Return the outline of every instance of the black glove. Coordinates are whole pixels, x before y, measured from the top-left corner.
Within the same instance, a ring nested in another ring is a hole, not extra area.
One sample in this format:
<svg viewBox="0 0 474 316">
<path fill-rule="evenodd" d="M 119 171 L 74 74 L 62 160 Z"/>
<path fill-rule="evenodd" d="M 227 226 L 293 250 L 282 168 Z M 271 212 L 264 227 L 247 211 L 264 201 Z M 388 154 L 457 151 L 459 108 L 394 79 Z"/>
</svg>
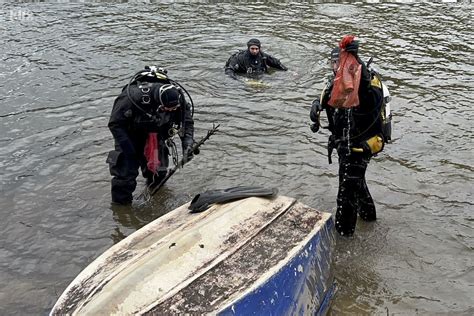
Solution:
<svg viewBox="0 0 474 316">
<path fill-rule="evenodd" d="M 320 117 L 320 112 L 322 109 L 322 107 L 319 100 L 317 99 L 315 99 L 312 103 L 312 105 L 310 113 L 310 118 L 313 123 L 310 127 L 312 132 L 315 133 L 319 131 L 320 125 L 319 121 Z"/>
<path fill-rule="evenodd" d="M 184 148 L 183 149 L 183 158 L 185 162 L 187 162 L 191 161 L 194 155 L 193 153 L 192 146 L 188 146 Z"/>
<path fill-rule="evenodd" d="M 351 43 L 346 46 L 344 50 L 349 53 L 350 53 L 355 56 L 359 55 L 358 54 L 359 42 L 355 40 L 354 39 Z"/>
<path fill-rule="evenodd" d="M 318 132 L 320 127 L 320 126 L 319 122 L 317 122 L 313 123 L 310 127 L 311 131 L 314 133 Z"/>
<path fill-rule="evenodd" d="M 315 99 L 312 103 L 312 106 L 310 112 L 310 118 L 312 122 L 319 122 L 319 114 L 322 110 L 323 109 L 320 103 L 319 99 Z"/>
</svg>

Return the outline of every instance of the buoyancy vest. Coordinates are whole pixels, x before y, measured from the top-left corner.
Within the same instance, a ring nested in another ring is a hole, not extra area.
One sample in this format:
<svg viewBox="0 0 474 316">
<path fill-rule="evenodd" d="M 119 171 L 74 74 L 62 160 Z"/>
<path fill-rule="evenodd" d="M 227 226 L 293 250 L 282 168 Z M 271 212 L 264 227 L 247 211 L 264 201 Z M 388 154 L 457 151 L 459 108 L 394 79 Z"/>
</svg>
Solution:
<svg viewBox="0 0 474 316">
<path fill-rule="evenodd" d="M 183 122 L 185 106 L 182 105 L 180 108 L 173 112 L 161 111 L 157 102 L 150 93 L 153 89 L 157 89 L 156 85 L 160 86 L 166 83 L 157 82 L 149 83 L 140 81 L 131 84 L 128 92 L 130 100 L 133 100 L 134 107 L 137 108 L 133 112 L 133 120 L 132 129 L 136 131 L 148 133 L 159 133 L 163 137 L 167 138 L 168 130 L 173 127 L 179 129 Z"/>
<path fill-rule="evenodd" d="M 225 67 L 229 68 L 238 73 L 245 73 L 249 75 L 256 74 L 261 74 L 266 72 L 268 68 L 266 62 L 267 58 L 265 54 L 261 52 L 256 56 L 252 56 L 248 50 L 242 50 L 235 53 L 230 57 L 226 63 Z"/>
<path fill-rule="evenodd" d="M 354 152 L 363 152 L 370 151 L 371 155 L 376 155 L 384 149 L 385 145 L 391 142 L 391 118 L 392 118 L 390 110 L 390 95 L 387 87 L 382 82 L 379 74 L 374 71 L 371 71 L 371 80 L 370 84 L 371 88 L 379 90 L 374 94 L 378 99 L 375 100 L 376 107 L 378 110 L 374 123 L 378 126 L 379 131 L 374 135 L 365 140 L 361 143 L 362 147 L 350 148 Z"/>
<path fill-rule="evenodd" d="M 181 137 L 184 135 L 186 116 L 186 112 L 190 111 L 191 118 L 194 113 L 194 105 L 191 97 L 184 87 L 177 82 L 169 78 L 165 69 L 145 66 L 145 69 L 138 72 L 132 77 L 128 85 L 123 89 L 129 99 L 136 109 L 134 117 L 134 129 L 150 132 L 157 132 L 166 137 L 165 135 L 173 136 L 177 131 Z M 153 98 L 152 92 L 154 87 L 163 85 L 170 84 L 177 88 L 181 95 L 180 102 L 180 107 L 174 112 L 159 110 L 160 101 Z M 185 93 L 188 97 L 190 102 L 186 102 Z"/>
<path fill-rule="evenodd" d="M 375 103 L 376 105 L 372 123 L 368 127 L 363 129 L 365 134 L 370 131 L 370 134 L 365 136 L 368 138 L 359 140 L 359 147 L 357 142 L 352 144 L 358 147 L 351 147 L 353 152 L 364 152 L 368 150 L 373 154 L 377 154 L 384 149 L 384 145 L 391 142 L 392 121 L 392 117 L 390 105 L 391 98 L 388 88 L 382 81 L 379 74 L 372 70 L 371 73 L 370 89 L 378 90 L 374 94 L 376 98 Z M 341 137 L 340 124 L 337 123 L 340 118 L 338 114 L 338 109 L 335 109 L 331 106 L 324 106 L 328 117 L 329 129 L 333 134 L 332 138 L 334 142 L 344 141 Z M 326 85 L 321 94 L 320 101 L 322 105 L 327 104 L 333 88 L 333 81 L 334 77 L 330 77 Z M 331 145 L 336 147 L 336 144 Z M 339 118 L 335 119 L 337 115 Z"/>
</svg>

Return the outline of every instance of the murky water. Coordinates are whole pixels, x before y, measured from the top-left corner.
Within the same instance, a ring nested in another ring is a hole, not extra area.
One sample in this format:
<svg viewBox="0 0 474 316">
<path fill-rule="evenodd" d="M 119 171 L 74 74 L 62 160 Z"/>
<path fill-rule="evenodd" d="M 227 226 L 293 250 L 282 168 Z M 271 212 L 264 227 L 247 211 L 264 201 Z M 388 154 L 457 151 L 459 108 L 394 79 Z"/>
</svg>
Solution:
<svg viewBox="0 0 474 316">
<path fill-rule="evenodd" d="M 474 313 L 473 147 L 472 103 L 474 82 L 472 3 L 353 4 L 218 4 L 138 3 L 43 3 L 1 4 L 0 86 L 1 90 L 0 170 L 1 180 L 0 314 L 45 314 L 72 279 L 95 258 L 115 242 L 206 189 L 249 184 L 279 187 L 280 193 L 292 196 L 313 207 L 334 212 L 337 183 L 337 164 L 328 165 L 326 155 L 327 133 L 311 134 L 308 115 L 311 100 L 319 95 L 328 69 L 327 54 L 343 34 L 356 33 L 361 39 L 361 57 L 373 57 L 391 91 L 395 142 L 369 164 L 367 180 L 379 211 L 377 223 L 359 223 L 354 239 L 338 239 L 336 269 L 339 291 L 331 309 L 331 315 L 430 315 L 435 314 L 470 315 Z M 170 76 L 188 88 L 196 103 L 196 138 L 200 138 L 213 123 L 221 123 L 221 132 L 212 138 L 188 167 L 176 174 L 149 206 L 140 209 L 110 208 L 110 179 L 105 159 L 114 142 L 106 126 L 115 96 L 135 71 L 150 63 L 168 68 Z M 225 60 L 251 37 L 260 38 L 266 51 L 281 59 L 290 70 L 264 76 L 267 87 L 254 87 L 226 77 L 222 71 Z"/>
</svg>

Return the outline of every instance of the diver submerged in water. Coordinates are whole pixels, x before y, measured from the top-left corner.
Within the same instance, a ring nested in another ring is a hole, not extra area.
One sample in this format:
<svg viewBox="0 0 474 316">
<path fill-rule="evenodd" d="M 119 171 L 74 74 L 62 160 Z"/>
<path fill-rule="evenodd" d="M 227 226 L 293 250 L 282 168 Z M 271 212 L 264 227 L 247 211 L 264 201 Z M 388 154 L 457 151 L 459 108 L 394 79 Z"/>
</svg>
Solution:
<svg viewBox="0 0 474 316">
<path fill-rule="evenodd" d="M 248 50 L 237 52 L 231 56 L 226 63 L 225 68 L 225 73 L 236 79 L 236 74 L 259 75 L 267 72 L 269 67 L 285 71 L 288 70 L 278 59 L 266 53 L 261 50 L 261 42 L 257 39 L 250 39 L 247 43 Z"/>
</svg>

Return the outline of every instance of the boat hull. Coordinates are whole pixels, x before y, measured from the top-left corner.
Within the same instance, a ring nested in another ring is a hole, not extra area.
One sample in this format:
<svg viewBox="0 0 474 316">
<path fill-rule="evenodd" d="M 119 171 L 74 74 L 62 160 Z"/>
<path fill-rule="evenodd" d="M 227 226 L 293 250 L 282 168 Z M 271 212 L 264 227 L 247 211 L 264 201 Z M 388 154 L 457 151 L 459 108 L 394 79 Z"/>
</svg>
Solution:
<svg viewBox="0 0 474 316">
<path fill-rule="evenodd" d="M 219 315 L 325 315 L 335 292 L 335 286 L 332 268 L 332 256 L 334 245 L 333 223 L 330 217 L 324 226 L 312 235 L 304 246 L 298 250 L 295 256 L 289 260 L 267 280 L 244 295 L 240 299 L 221 311 Z"/>
<path fill-rule="evenodd" d="M 280 196 L 272 199 L 250 198 L 214 206 L 202 213 L 190 214 L 186 204 L 149 224 L 113 246 L 82 271 L 60 297 L 52 310 L 51 315 L 68 314 L 78 315 L 87 314 L 176 314 L 187 313 L 238 314 L 243 315 L 267 313 L 290 314 L 319 313 L 332 291 L 333 282 L 332 269 L 332 253 L 334 246 L 333 222 L 330 214 L 317 211 L 302 204 L 291 198 Z"/>
</svg>

